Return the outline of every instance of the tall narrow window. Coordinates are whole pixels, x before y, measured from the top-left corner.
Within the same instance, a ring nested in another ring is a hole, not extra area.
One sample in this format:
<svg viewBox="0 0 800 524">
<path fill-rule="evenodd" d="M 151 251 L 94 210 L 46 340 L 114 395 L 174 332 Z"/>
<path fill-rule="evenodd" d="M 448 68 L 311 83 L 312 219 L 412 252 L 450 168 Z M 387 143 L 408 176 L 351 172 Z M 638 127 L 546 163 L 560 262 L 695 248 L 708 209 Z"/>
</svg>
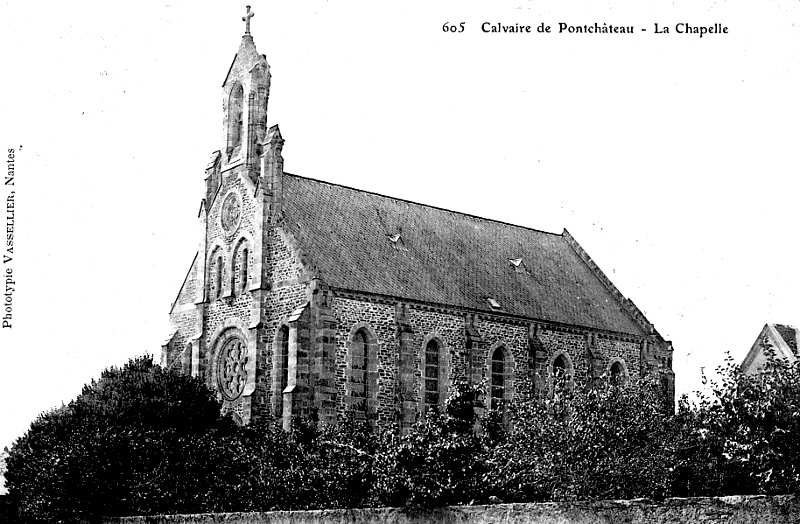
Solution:
<svg viewBox="0 0 800 524">
<path fill-rule="evenodd" d="M 437 341 L 431 340 L 426 344 L 424 359 L 424 397 L 425 411 L 432 410 L 438 410 L 440 399 L 440 381 L 442 377 L 440 375 L 440 349 Z"/>
<path fill-rule="evenodd" d="M 192 362 L 193 354 L 192 347 L 191 343 L 187 343 L 182 356 L 182 373 L 185 375 L 191 375 L 192 369 Z"/>
<path fill-rule="evenodd" d="M 244 293 L 247 291 L 249 286 L 248 281 L 249 276 L 248 272 L 249 266 L 249 251 L 246 247 L 242 250 L 241 267 L 240 273 L 241 277 L 241 292 Z"/>
<path fill-rule="evenodd" d="M 503 409 L 504 401 L 506 397 L 507 379 L 507 366 L 505 350 L 500 346 L 492 352 L 491 363 L 491 375 L 490 379 L 491 405 L 491 410 L 499 410 Z"/>
<path fill-rule="evenodd" d="M 241 85 L 237 85 L 232 89 L 229 101 L 228 114 L 228 152 L 229 156 L 241 145 L 243 130 L 243 89 Z"/>
<path fill-rule="evenodd" d="M 216 298 L 220 298 L 222 295 L 223 273 L 223 260 L 221 256 L 218 256 L 216 266 L 216 274 L 215 283 L 216 287 L 215 294 Z"/>
<path fill-rule="evenodd" d="M 289 327 L 283 326 L 279 331 L 275 346 L 275 361 L 273 365 L 275 385 L 274 384 L 275 404 L 275 414 L 280 417 L 283 412 L 283 392 L 288 384 L 289 337 Z"/>
<path fill-rule="evenodd" d="M 352 409 L 356 418 L 366 418 L 367 414 L 367 401 L 368 385 L 367 374 L 368 352 L 368 344 L 366 335 L 363 330 L 358 330 L 351 341 L 350 358 L 349 389 L 352 402 Z"/>
</svg>

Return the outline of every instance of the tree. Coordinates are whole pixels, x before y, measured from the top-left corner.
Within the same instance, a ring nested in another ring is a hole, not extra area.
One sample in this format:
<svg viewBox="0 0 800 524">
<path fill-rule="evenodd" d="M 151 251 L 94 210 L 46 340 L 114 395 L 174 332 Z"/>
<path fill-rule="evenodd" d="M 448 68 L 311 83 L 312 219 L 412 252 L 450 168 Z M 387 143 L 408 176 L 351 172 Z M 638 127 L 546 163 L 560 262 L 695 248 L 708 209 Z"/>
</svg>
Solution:
<svg viewBox="0 0 800 524">
<path fill-rule="evenodd" d="M 779 358 L 767 348 L 768 357 L 763 371 L 755 375 L 745 375 L 729 356 L 718 370 L 720 381 L 711 381 L 711 395 L 700 395 L 696 406 L 686 406 L 684 410 L 697 430 L 695 445 L 697 455 L 709 457 L 706 462 L 696 467 L 694 477 L 699 491 L 721 495 L 736 494 L 771 494 L 794 493 L 800 490 L 800 362 L 791 363 Z"/>
<path fill-rule="evenodd" d="M 634 381 L 623 386 L 602 382 L 584 389 L 556 388 L 552 399 L 524 403 L 514 410 L 511 434 L 492 453 L 490 474 L 486 478 L 486 486 L 492 486 L 497 496 L 507 502 L 517 501 L 524 502 L 560 500 L 650 497 L 661 498 L 667 495 L 674 450 L 671 420 L 659 387 L 648 381 Z"/>
<path fill-rule="evenodd" d="M 9 493 L 21 514 L 38 521 L 90 520 L 102 515 L 124 515 L 195 510 L 199 500 L 208 492 L 215 465 L 210 459 L 217 437 L 234 431 L 233 422 L 220 416 L 220 404 L 200 380 L 161 369 L 149 355 L 130 360 L 123 368 L 112 367 L 103 371 L 99 380 L 87 384 L 77 398 L 69 403 L 38 416 L 24 436 L 16 441 L 9 452 L 7 478 Z"/>
<path fill-rule="evenodd" d="M 402 436 L 390 431 L 383 434 L 380 448 L 375 461 L 376 476 L 375 499 L 378 504 L 414 508 L 430 508 L 456 504 L 465 504 L 474 501 L 486 501 L 488 494 L 481 481 L 486 473 L 487 439 L 475 433 L 476 418 L 475 409 L 482 395 L 482 388 L 462 383 L 455 383 L 453 392 L 446 402 L 444 415 L 432 412 L 426 414 L 425 419 L 415 424 L 409 433 Z"/>
</svg>

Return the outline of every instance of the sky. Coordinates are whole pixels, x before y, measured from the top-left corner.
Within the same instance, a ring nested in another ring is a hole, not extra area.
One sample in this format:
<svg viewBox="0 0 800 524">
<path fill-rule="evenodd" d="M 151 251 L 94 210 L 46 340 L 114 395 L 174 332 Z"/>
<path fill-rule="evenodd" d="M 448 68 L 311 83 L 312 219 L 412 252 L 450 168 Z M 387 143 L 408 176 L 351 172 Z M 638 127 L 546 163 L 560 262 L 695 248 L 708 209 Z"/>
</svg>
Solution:
<svg viewBox="0 0 800 524">
<path fill-rule="evenodd" d="M 551 232 L 570 231 L 625 296 L 631 298 L 675 349 L 674 365 L 678 394 L 702 388 L 701 375 L 722 363 L 727 352 L 740 362 L 765 323 L 800 324 L 797 224 L 800 126 L 800 4 L 795 0 L 748 1 L 544 0 L 367 2 L 342 0 L 292 2 L 252 0 L 252 34 L 259 52 L 267 55 L 272 73 L 268 125 L 280 124 L 287 172 Z M 23 434 L 38 414 L 70 401 L 105 368 L 146 353 L 157 354 L 169 333 L 168 312 L 198 247 L 198 213 L 204 189 L 204 169 L 212 152 L 223 147 L 221 86 L 244 31 L 244 2 L 2 2 L 0 12 L 0 152 L 15 151 L 14 186 L 0 186 L 3 202 L 14 192 L 13 257 L 0 268 L 13 276 L 11 328 L 0 328 L 0 450 Z M 634 26 L 634 34 L 558 32 L 560 23 L 570 27 Z M 727 32 L 701 35 L 676 32 L 678 25 L 727 27 Z M 491 26 L 531 26 L 532 33 L 491 33 Z"/>
</svg>

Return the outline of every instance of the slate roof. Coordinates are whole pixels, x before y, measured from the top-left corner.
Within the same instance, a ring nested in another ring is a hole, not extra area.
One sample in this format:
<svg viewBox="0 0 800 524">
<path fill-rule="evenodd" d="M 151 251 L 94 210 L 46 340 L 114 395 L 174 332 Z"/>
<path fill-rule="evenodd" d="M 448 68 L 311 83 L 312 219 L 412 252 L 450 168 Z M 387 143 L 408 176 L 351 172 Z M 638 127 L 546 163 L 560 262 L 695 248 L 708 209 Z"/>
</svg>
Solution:
<svg viewBox="0 0 800 524">
<path fill-rule="evenodd" d="M 370 293 L 488 312 L 501 312 L 517 316 L 640 336 L 646 334 L 561 234 L 548 233 L 293 175 L 285 174 L 283 208 L 287 226 L 325 282 L 333 288 Z M 492 307 L 489 298 L 501 307 Z"/>
<path fill-rule="evenodd" d="M 773 324 L 773 326 L 783 339 L 795 355 L 798 355 L 798 350 L 796 330 L 797 329 L 792 326 L 780 324 Z"/>
</svg>

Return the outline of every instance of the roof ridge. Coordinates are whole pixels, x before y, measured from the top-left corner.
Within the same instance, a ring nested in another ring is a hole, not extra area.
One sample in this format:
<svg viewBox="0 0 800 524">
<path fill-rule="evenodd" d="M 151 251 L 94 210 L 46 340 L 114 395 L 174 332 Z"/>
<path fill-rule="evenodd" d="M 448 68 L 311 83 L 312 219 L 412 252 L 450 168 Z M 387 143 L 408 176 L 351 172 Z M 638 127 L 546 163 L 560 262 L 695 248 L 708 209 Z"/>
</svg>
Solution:
<svg viewBox="0 0 800 524">
<path fill-rule="evenodd" d="M 338 187 L 369 194 L 389 199 L 447 212 L 504 225 L 544 234 L 551 235 L 557 237 L 564 237 L 563 233 L 556 233 L 511 223 L 500 220 L 484 217 L 465 212 L 457 211 L 432 205 L 383 194 L 372 191 L 366 190 L 313 178 L 284 172 L 284 176 L 289 176 Z"/>
<path fill-rule="evenodd" d="M 623 310 L 642 328 L 645 333 L 661 337 L 654 325 L 630 298 L 626 297 L 617 286 L 613 283 L 592 258 L 569 232 L 565 228 L 564 233 L 567 242 L 580 258 L 591 270 L 602 284 L 620 304 Z"/>
<path fill-rule="evenodd" d="M 192 271 L 195 266 L 195 263 L 199 255 L 199 251 L 196 251 L 194 257 L 190 266 L 185 276 L 178 293 L 175 300 L 170 307 L 170 315 L 174 309 L 180 298 L 180 296 Z"/>
</svg>

